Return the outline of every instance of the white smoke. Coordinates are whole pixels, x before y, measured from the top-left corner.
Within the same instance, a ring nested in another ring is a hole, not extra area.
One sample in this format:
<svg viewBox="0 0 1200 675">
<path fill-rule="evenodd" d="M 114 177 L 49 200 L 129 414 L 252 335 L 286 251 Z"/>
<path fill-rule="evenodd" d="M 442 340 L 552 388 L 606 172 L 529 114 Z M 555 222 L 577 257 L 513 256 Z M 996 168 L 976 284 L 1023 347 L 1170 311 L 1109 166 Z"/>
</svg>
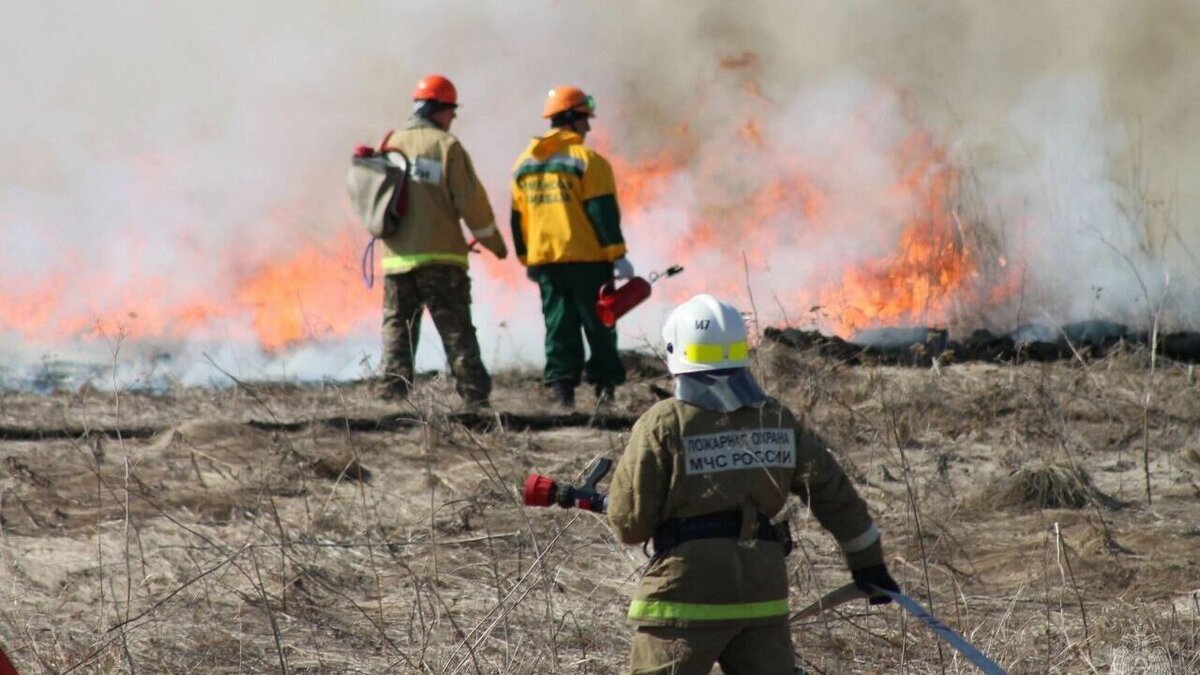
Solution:
<svg viewBox="0 0 1200 675">
<path fill-rule="evenodd" d="M 454 78 L 463 104 L 455 128 L 488 188 L 501 230 L 507 230 L 509 167 L 529 138 L 545 129 L 538 110 L 549 86 L 578 82 L 599 98 L 598 127 L 622 156 L 636 160 L 668 144 L 683 123 L 696 150 L 648 209 L 629 213 L 625 226 L 631 258 L 643 272 L 686 261 L 686 274 L 656 286 L 655 298 L 621 325 L 623 345 L 653 344 L 662 317 L 678 294 L 711 288 L 752 289 L 765 323 L 804 315 L 786 291 L 819 282 L 833 263 L 854 264 L 888 249 L 899 230 L 878 216 L 904 207 L 881 194 L 865 195 L 856 187 L 886 181 L 885 150 L 916 123 L 928 128 L 972 186 L 967 212 L 993 231 L 1008 262 L 1025 270 L 1020 312 L 1006 305 L 997 325 L 1048 317 L 1059 322 L 1104 315 L 1136 323 L 1162 302 L 1167 322 L 1192 326 L 1200 313 L 1196 178 L 1200 161 L 1188 142 L 1198 135 L 1200 9 L 1188 2 L 1017 2 L 970 7 L 938 2 L 789 2 L 586 5 L 558 2 L 321 3 L 7 2 L 0 26 L 0 84 L 9 95 L 0 116 L 0 357 L 17 379 L 47 358 L 105 363 L 114 351 L 111 341 L 48 335 L 51 327 L 122 321 L 135 327 L 199 296 L 231 300 L 237 281 L 258 267 L 353 227 L 341 188 L 349 150 L 404 122 L 412 82 L 429 71 Z M 798 228 L 759 265 L 742 266 L 742 251 L 704 250 L 681 262 L 663 240 L 685 241 L 698 224 L 694 204 L 713 201 L 713 163 L 723 156 L 746 183 L 731 194 L 729 208 L 792 158 L 805 163 L 826 192 L 827 215 L 843 225 L 845 236 L 807 231 L 803 217 L 781 218 L 777 228 Z M 164 371 L 189 383 L 222 379 L 202 354 L 241 377 L 358 377 L 379 358 L 374 328 L 273 354 L 245 342 L 252 316 L 221 316 L 202 336 L 121 345 L 135 379 Z M 541 319 L 535 286 L 501 284 L 474 265 L 475 321 L 490 365 L 541 362 Z M 756 114 L 775 159 L 751 165 L 735 129 Z M 885 90 L 869 127 L 870 148 L 845 145 L 846 119 Z M 424 369 L 444 362 L 433 326 L 427 320 L 418 361 Z M 722 58 L 744 58 L 748 67 L 722 68 Z"/>
</svg>

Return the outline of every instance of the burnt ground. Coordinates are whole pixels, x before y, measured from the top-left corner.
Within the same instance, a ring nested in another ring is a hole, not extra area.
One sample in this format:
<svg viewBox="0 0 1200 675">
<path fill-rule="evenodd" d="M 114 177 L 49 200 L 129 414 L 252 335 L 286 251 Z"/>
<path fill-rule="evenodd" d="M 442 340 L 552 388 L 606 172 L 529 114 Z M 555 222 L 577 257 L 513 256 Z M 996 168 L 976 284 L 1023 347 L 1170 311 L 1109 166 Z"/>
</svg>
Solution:
<svg viewBox="0 0 1200 675">
<path fill-rule="evenodd" d="M 623 613 L 645 558 L 641 550 L 616 544 L 600 517 L 585 512 L 520 508 L 519 485 L 530 470 L 576 481 L 595 456 L 618 457 L 632 420 L 670 385 L 652 360 L 642 360 L 616 406 L 598 410 L 582 388 L 577 415 L 556 414 L 529 372 L 500 374 L 493 415 L 461 411 L 447 381 L 432 377 L 405 405 L 380 402 L 369 384 L 233 384 L 227 389 L 180 389 L 153 395 L 90 388 L 45 396 L 11 392 L 0 395 L 0 641 L 22 672 L 615 673 L 623 668 L 629 636 Z M 1090 361 L 897 366 L 858 364 L 782 344 L 764 344 L 754 365 L 765 385 L 825 434 L 878 517 L 892 571 L 907 591 L 1012 673 L 1195 672 L 1200 668 L 1200 562 L 1200 386 L 1191 367 L 1133 350 Z M 793 627 L 798 658 L 816 673 L 969 673 L 973 668 L 898 609 L 853 605 Z M 832 539 L 799 507 L 790 515 L 800 546 L 789 559 L 795 610 L 849 580 Z"/>
</svg>

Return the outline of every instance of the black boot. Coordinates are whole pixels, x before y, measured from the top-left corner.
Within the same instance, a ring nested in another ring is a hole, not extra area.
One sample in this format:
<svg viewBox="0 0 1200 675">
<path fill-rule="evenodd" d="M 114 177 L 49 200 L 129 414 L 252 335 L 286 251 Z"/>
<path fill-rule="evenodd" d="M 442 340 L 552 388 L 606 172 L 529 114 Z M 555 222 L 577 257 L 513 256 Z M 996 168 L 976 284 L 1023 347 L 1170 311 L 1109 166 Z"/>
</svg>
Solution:
<svg viewBox="0 0 1200 675">
<path fill-rule="evenodd" d="M 383 400 L 392 401 L 403 401 L 408 398 L 410 391 L 410 387 L 407 381 L 400 379 L 383 381 L 379 395 Z"/>
<path fill-rule="evenodd" d="M 615 402 L 615 387 L 611 385 L 596 384 L 594 387 L 594 391 L 598 405 L 611 404 Z"/>
<path fill-rule="evenodd" d="M 466 408 L 471 411 L 490 411 L 492 408 L 490 401 L 487 397 L 465 397 L 463 400 Z"/>
<path fill-rule="evenodd" d="M 550 383 L 550 388 L 556 403 L 563 407 L 574 410 L 575 405 L 575 385 L 567 381 L 561 380 Z"/>
</svg>

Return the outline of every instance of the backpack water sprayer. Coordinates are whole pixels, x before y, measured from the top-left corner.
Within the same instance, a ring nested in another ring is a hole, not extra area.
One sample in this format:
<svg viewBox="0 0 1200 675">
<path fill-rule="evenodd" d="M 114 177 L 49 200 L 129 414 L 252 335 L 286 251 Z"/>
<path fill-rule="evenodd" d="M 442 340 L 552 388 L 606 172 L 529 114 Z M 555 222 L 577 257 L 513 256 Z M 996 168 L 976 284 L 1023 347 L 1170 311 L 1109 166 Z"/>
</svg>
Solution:
<svg viewBox="0 0 1200 675">
<path fill-rule="evenodd" d="M 380 151 L 365 145 L 356 145 L 347 177 L 347 187 L 352 205 L 371 238 L 364 250 L 361 262 L 361 268 L 364 285 L 370 289 L 374 283 L 374 246 L 376 239 L 391 237 L 398 229 L 407 211 L 410 164 L 409 158 L 399 149 L 386 145 L 393 132 L 389 131 L 380 143 Z"/>
</svg>

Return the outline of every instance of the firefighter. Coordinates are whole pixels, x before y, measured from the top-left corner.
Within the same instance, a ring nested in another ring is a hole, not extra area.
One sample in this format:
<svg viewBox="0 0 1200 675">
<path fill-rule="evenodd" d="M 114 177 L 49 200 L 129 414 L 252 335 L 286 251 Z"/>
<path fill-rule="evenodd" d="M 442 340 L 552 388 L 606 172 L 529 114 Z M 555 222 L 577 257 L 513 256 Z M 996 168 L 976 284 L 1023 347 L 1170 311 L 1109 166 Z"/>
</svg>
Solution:
<svg viewBox="0 0 1200 675">
<path fill-rule="evenodd" d="M 864 503 L 822 439 L 799 422 L 790 409 L 764 394 L 749 371 L 746 326 L 737 310 L 709 295 L 698 295 L 672 311 L 663 328 L 669 370 L 675 377 L 675 397 L 657 403 L 638 420 L 612 480 L 608 506 L 610 525 L 619 540 L 629 545 L 653 541 L 653 555 L 627 613 L 637 629 L 631 644 L 632 673 L 708 673 L 715 662 L 727 673 L 791 673 L 795 666 L 788 620 L 788 586 L 785 558 L 792 542 L 786 524 L 771 524 L 790 494 L 798 495 L 839 543 L 854 580 L 879 605 L 891 600 L 874 588 L 899 591 L 884 563 L 880 535 Z"/>
<path fill-rule="evenodd" d="M 611 164 L 598 153 L 583 144 L 596 108 L 591 97 L 575 86 L 561 86 L 550 90 L 542 115 L 550 121 L 550 131 L 534 139 L 516 161 L 513 174 L 511 223 L 514 247 L 521 263 L 527 267 L 527 275 L 539 284 L 546 334 L 544 380 L 559 404 L 573 409 L 576 389 L 585 373 L 599 401 L 612 401 L 615 387 L 625 383 L 625 370 L 618 356 L 616 330 L 601 323 L 594 309 L 601 286 L 615 279 L 632 279 L 635 270 L 627 259 Z M 591 353 L 586 362 L 581 329 Z"/>
<path fill-rule="evenodd" d="M 453 82 L 438 74 L 420 78 L 413 92 L 414 110 L 405 127 L 386 136 L 379 149 L 400 149 L 410 160 L 408 207 L 397 233 L 382 240 L 384 283 L 383 322 L 383 381 L 385 398 L 402 399 L 408 396 L 414 375 L 414 362 L 423 311 L 427 307 L 442 340 L 458 393 L 469 406 L 487 406 L 492 384 L 482 359 L 470 312 L 470 279 L 468 275 L 468 246 L 459 223 L 461 217 L 479 243 L 503 260 L 508 250 L 497 228 L 490 203 L 465 149 L 449 129 L 456 115 L 457 95 Z"/>
</svg>

